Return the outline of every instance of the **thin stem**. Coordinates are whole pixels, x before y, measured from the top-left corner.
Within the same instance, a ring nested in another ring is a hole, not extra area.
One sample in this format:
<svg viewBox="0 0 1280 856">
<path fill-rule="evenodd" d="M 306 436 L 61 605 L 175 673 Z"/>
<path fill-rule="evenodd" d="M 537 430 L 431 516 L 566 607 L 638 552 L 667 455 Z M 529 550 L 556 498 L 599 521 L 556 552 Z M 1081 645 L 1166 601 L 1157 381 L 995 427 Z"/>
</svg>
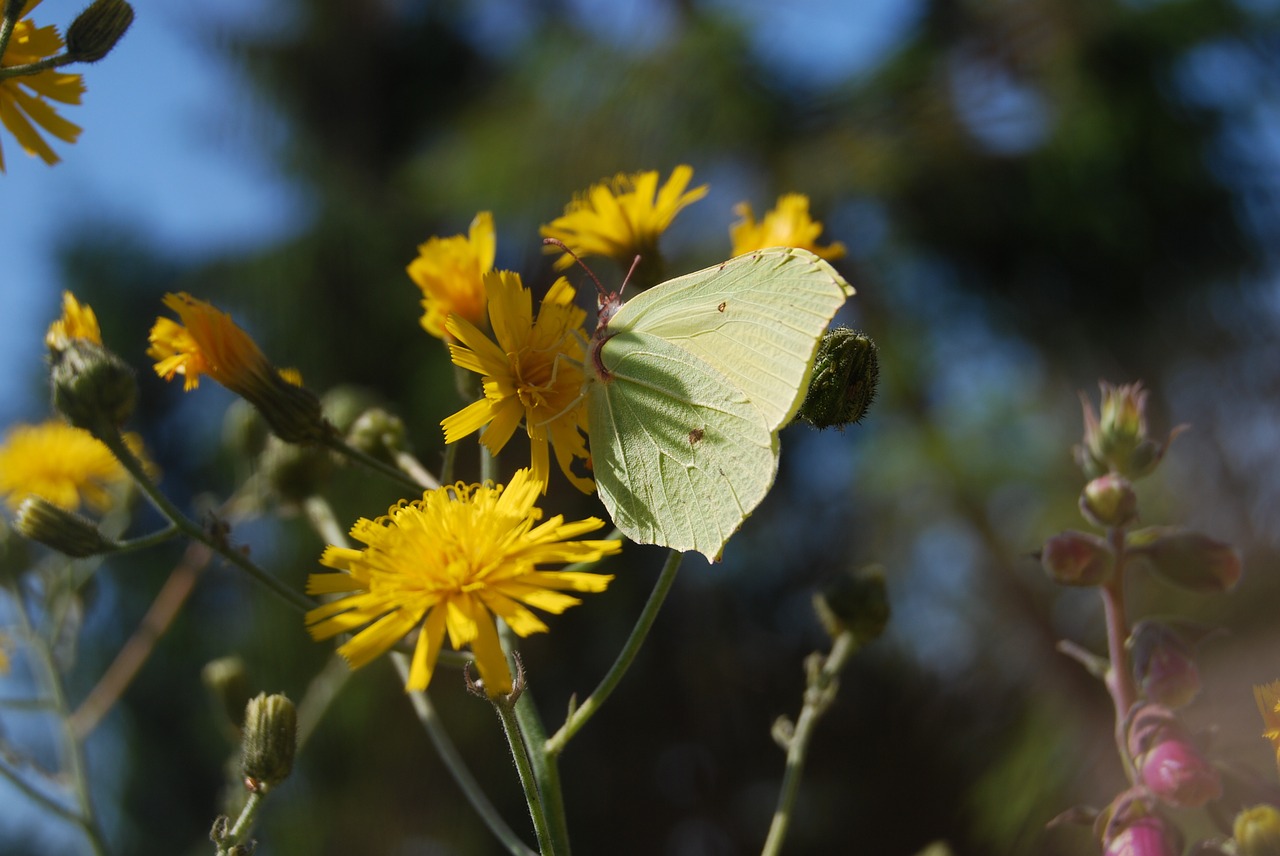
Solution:
<svg viewBox="0 0 1280 856">
<path fill-rule="evenodd" d="M 1128 751 L 1125 726 L 1129 712 L 1137 698 L 1126 642 L 1129 630 L 1125 606 L 1124 577 L 1125 563 L 1125 531 L 1119 528 L 1112 528 L 1107 535 L 1115 556 L 1115 571 L 1111 580 L 1100 589 L 1103 601 L 1110 665 L 1105 678 L 1105 683 L 1112 698 L 1115 711 L 1115 737 L 1118 750 L 1127 773 L 1132 781 L 1135 774 Z"/>
<path fill-rule="evenodd" d="M 161 544 L 173 539 L 182 533 L 177 526 L 171 524 L 153 533 L 117 542 L 114 553 L 120 553 L 137 551 Z"/>
<path fill-rule="evenodd" d="M 0 80 L 21 76 L 29 76 L 73 63 L 75 59 L 69 54 L 64 53 L 30 63 L 0 68 Z"/>
<path fill-rule="evenodd" d="M 503 726 L 526 800 L 539 845 L 540 856 L 553 856 L 557 853 L 551 835 L 537 779 L 534 774 L 529 752 L 514 710 L 516 704 L 504 698 L 491 700 Z"/>
<path fill-rule="evenodd" d="M 562 752 L 570 739 L 584 726 L 607 699 L 620 682 L 637 655 L 673 583 L 683 557 L 679 551 L 671 550 L 646 604 L 619 655 L 596 689 L 571 713 L 558 731 L 546 741 L 543 751 L 549 755 L 555 756 Z"/>
<path fill-rule="evenodd" d="M 407 451 L 399 450 L 393 452 L 397 466 L 425 488 L 434 489 L 440 487 L 441 482 L 430 471 L 426 469 L 418 459 Z"/>
<path fill-rule="evenodd" d="M 538 856 L 516 834 L 506 823 L 483 791 L 445 730 L 444 726 L 425 692 L 415 691 L 408 693 L 411 704 L 444 764 L 480 818 L 512 856 Z M 410 666 L 409 657 L 399 652 L 392 652 L 390 656 L 402 680 L 407 680 Z"/>
<path fill-rule="evenodd" d="M 297 750 L 299 754 L 316 729 L 324 714 L 353 673 L 344 659 L 335 654 L 324 667 L 310 682 L 301 700 L 297 706 Z"/>
<path fill-rule="evenodd" d="M 107 669 L 70 718 L 70 726 L 78 739 L 84 739 L 111 709 L 134 679 L 190 595 L 212 556 L 212 551 L 203 544 L 194 543 L 189 545 L 181 561 L 175 566 L 138 626 Z"/>
<path fill-rule="evenodd" d="M 821 668 L 811 675 L 805 694 L 805 702 L 794 728 L 787 741 L 787 755 L 784 776 L 771 826 L 761 856 L 777 856 L 785 839 L 802 775 L 808 749 L 818 721 L 829 708 L 838 688 L 838 674 L 858 647 L 852 634 L 844 631 L 836 639 Z"/>
<path fill-rule="evenodd" d="M 265 792 L 253 791 L 249 795 L 234 825 L 218 843 L 218 856 L 229 854 L 234 846 L 240 844 L 248 834 L 264 802 Z"/>
<path fill-rule="evenodd" d="M 303 504 L 303 512 L 312 527 L 322 539 L 328 543 L 342 547 L 350 547 L 345 533 L 338 521 L 330 503 L 322 496 L 314 495 L 306 498 Z"/>
<path fill-rule="evenodd" d="M 454 480 L 454 473 L 459 446 L 457 442 L 446 445 L 444 455 L 441 472 L 441 482 L 444 484 L 451 484 Z"/>
<path fill-rule="evenodd" d="M 25 4 L 15 4 L 11 2 L 4 2 L 4 14 L 0 21 L 0 62 L 2 60 L 16 24 L 22 15 Z"/>
<path fill-rule="evenodd" d="M 213 536 L 188 518 L 160 491 L 147 474 L 142 464 L 124 442 L 117 428 L 111 424 L 96 425 L 92 433 L 107 446 L 131 475 L 144 494 L 156 509 L 187 536 L 206 545 L 232 564 L 239 567 L 290 605 L 304 613 L 316 605 L 312 600 L 269 575 L 237 550 L 231 548 L 223 538 Z"/>
<path fill-rule="evenodd" d="M 328 448 L 353 460 L 416 492 L 438 486 L 438 482 L 427 473 L 428 481 L 421 482 L 402 471 L 346 443 L 342 438 L 335 435 L 326 435 L 323 442 Z"/>
</svg>

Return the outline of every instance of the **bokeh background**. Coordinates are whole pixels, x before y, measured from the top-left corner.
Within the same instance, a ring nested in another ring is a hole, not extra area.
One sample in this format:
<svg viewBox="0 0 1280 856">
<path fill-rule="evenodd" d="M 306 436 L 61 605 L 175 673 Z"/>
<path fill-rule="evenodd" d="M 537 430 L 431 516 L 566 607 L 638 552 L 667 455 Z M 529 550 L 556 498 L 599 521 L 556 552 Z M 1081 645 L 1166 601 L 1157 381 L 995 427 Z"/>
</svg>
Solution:
<svg viewBox="0 0 1280 856">
<path fill-rule="evenodd" d="M 802 0 L 779 5 L 761 0 L 301 1 L 172 4 L 138 0 L 136 26 L 108 59 L 86 70 L 86 104 L 65 113 L 86 130 L 52 170 L 6 145 L 0 256 L 0 421 L 46 417 L 42 336 L 66 288 L 96 308 L 109 345 L 138 366 L 143 398 L 136 420 L 173 496 L 193 509 L 229 495 L 246 473 L 221 444 L 230 395 L 208 383 L 189 396 L 154 379 L 142 352 L 164 292 L 186 290 L 228 309 L 278 363 L 299 367 L 313 389 L 357 383 L 402 414 L 419 457 L 433 465 L 442 453 L 438 420 L 460 407 L 444 351 L 418 327 L 418 293 L 403 270 L 427 236 L 463 233 L 477 210 L 495 212 L 499 263 L 542 289 L 553 279 L 536 235 L 577 190 L 613 173 L 690 164 L 711 190 L 662 238 L 669 271 L 693 270 L 727 257 L 734 204 L 748 200 L 759 215 L 784 191 L 808 193 L 830 239 L 849 246 L 841 268 L 860 291 L 842 317 L 880 343 L 880 396 L 866 422 L 843 432 L 788 428 L 777 488 L 713 567 L 690 556 L 641 658 L 611 701 L 562 759 L 577 852 L 693 856 L 758 852 L 783 768 L 769 725 L 800 707 L 803 656 L 826 643 L 808 603 L 815 588 L 836 571 L 877 562 L 887 568 L 893 617 L 888 633 L 856 659 L 817 738 L 786 853 L 908 855 L 942 839 L 959 855 L 1096 853 L 1087 829 L 1043 829 L 1068 805 L 1105 803 L 1121 784 L 1105 692 L 1053 646 L 1062 637 L 1104 650 L 1097 595 L 1051 586 L 1032 555 L 1047 535 L 1080 524 L 1073 505 L 1082 482 L 1069 453 L 1081 430 L 1078 390 L 1141 379 L 1152 391 L 1152 429 L 1191 424 L 1140 496 L 1147 522 L 1183 522 L 1241 546 L 1247 574 L 1231 596 L 1195 597 L 1136 576 L 1134 614 L 1182 614 L 1232 629 L 1204 650 L 1205 692 L 1187 714 L 1230 762 L 1273 774 L 1250 686 L 1280 678 L 1276 545 L 1280 527 L 1277 239 L 1280 205 L 1280 4 L 1272 0 Z M 230 749 L 199 674 L 206 660 L 241 653 L 256 688 L 302 696 L 330 650 L 306 637 L 300 618 L 228 568 L 212 568 L 133 686 L 88 743 L 95 798 L 120 853 L 206 853 Z M 356 674 L 260 821 L 263 853 L 472 854 L 500 852 L 438 763 L 386 661 Z M 534 691 L 552 724 L 573 692 L 587 693 L 614 656 L 659 569 L 662 551 L 635 547 L 613 565 L 616 582 L 525 646 Z M 175 546 L 105 564 L 88 590 L 71 692 L 85 693 L 133 629 L 181 551 Z M 522 830 L 524 811 L 494 716 L 445 671 L 431 693 L 501 810 Z M 324 546 L 298 518 L 281 515 L 234 531 L 279 577 L 300 586 Z M 83 853 L 74 833 L 0 792 L 0 852 Z M 341 520 L 375 515 L 398 497 L 390 486 L 343 472 L 331 492 Z M 576 518 L 601 511 L 561 482 L 545 506 Z M 67 24 L 78 4 L 44 0 L 37 21 Z M 37 728 L 4 716 L 13 740 Z"/>
</svg>

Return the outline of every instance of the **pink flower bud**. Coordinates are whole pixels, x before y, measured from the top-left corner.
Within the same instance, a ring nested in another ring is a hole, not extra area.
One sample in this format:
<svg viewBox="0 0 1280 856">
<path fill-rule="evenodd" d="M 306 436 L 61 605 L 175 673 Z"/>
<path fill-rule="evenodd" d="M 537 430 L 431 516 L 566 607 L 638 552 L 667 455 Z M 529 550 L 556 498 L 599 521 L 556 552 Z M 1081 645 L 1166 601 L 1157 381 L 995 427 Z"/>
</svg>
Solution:
<svg viewBox="0 0 1280 856">
<path fill-rule="evenodd" d="M 1222 795 L 1222 788 L 1219 774 L 1189 740 L 1180 735 L 1156 744 L 1137 760 L 1141 783 L 1153 794 L 1166 803 L 1181 808 L 1197 808 Z"/>
<path fill-rule="evenodd" d="M 1040 554 L 1042 565 L 1051 578 L 1062 585 L 1085 586 L 1100 585 L 1110 580 L 1114 567 L 1114 556 L 1108 544 L 1099 537 L 1086 533 L 1070 530 L 1051 537 L 1045 544 Z"/>
<path fill-rule="evenodd" d="M 1181 849 L 1176 831 L 1170 828 L 1169 824 L 1157 815 L 1146 815 L 1133 820 L 1106 843 L 1104 856 L 1177 856 Z"/>
<path fill-rule="evenodd" d="M 1199 693 L 1201 683 L 1191 643 L 1174 628 L 1160 621 L 1144 620 L 1135 626 L 1128 643 L 1131 652 L 1135 680 L 1144 697 L 1149 701 L 1171 708 L 1184 707 Z"/>
<path fill-rule="evenodd" d="M 1176 527 L 1153 527 L 1132 533 L 1130 555 L 1146 560 L 1157 574 L 1169 582 L 1196 592 L 1213 593 L 1229 591 L 1239 580 L 1242 574 L 1242 560 L 1239 551 L 1229 545 L 1197 532 L 1186 531 Z"/>
</svg>

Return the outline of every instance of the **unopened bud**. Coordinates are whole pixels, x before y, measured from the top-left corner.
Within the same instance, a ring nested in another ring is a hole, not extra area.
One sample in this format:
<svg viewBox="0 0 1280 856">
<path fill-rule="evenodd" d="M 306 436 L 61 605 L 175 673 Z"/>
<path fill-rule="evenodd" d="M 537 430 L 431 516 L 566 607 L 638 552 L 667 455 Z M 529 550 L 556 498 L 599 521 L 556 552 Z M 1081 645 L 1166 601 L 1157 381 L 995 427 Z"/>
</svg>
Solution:
<svg viewBox="0 0 1280 856">
<path fill-rule="evenodd" d="M 347 436 L 348 443 L 355 448 L 381 460 L 394 462 L 394 453 L 407 450 L 407 433 L 403 420 L 381 408 L 370 408 L 363 413 L 352 423 Z"/>
<path fill-rule="evenodd" d="M 248 689 L 248 681 L 244 662 L 239 656 L 229 656 L 210 661 L 202 670 L 201 675 L 203 682 L 214 697 L 232 727 L 238 731 L 242 728 L 247 705 L 250 699 Z"/>
<path fill-rule="evenodd" d="M 105 57 L 129 28 L 134 18 L 134 10 L 125 0 L 96 0 L 71 23 L 66 35 L 66 51 L 75 61 L 93 63 Z"/>
<path fill-rule="evenodd" d="M 1043 567 L 1053 580 L 1063 585 L 1082 586 L 1102 585 L 1110 580 L 1114 569 L 1114 555 L 1109 545 L 1099 537 L 1086 533 L 1069 530 L 1047 540 L 1039 556 Z"/>
<path fill-rule="evenodd" d="M 51 375 L 53 405 L 72 425 L 91 431 L 104 424 L 119 426 L 132 414 L 137 396 L 137 385 L 133 370 L 124 361 L 104 347 L 84 339 L 74 339 L 64 348 L 51 354 Z"/>
<path fill-rule="evenodd" d="M 1274 805 L 1264 804 L 1246 809 L 1238 813 L 1233 824 L 1233 836 L 1240 856 L 1280 856 L 1280 811 Z"/>
<path fill-rule="evenodd" d="M 327 449 L 314 445 L 299 445 L 286 442 L 271 434 L 260 457 L 261 474 L 283 502 L 296 505 L 317 494 L 322 486 L 326 483 L 332 470 L 332 459 Z"/>
<path fill-rule="evenodd" d="M 1082 492 L 1079 502 L 1080 511 L 1090 523 L 1103 528 L 1128 526 L 1137 518 L 1137 497 L 1130 482 L 1121 476 L 1109 473 L 1092 480 L 1087 484 Z"/>
<path fill-rule="evenodd" d="M 1117 832 L 1109 841 L 1105 842 L 1104 856 L 1177 856 L 1181 851 L 1180 834 L 1166 821 L 1157 814 L 1148 814 L 1134 819 Z"/>
<path fill-rule="evenodd" d="M 1242 575 L 1242 560 L 1239 551 L 1229 545 L 1197 532 L 1186 531 L 1176 527 L 1153 527 L 1132 533 L 1129 540 L 1129 555 L 1134 558 L 1145 560 L 1156 574 L 1171 583 L 1196 592 L 1205 593 L 1227 592 L 1234 587 Z"/>
<path fill-rule="evenodd" d="M 43 544 L 72 558 L 81 558 L 108 553 L 118 549 L 118 545 L 104 537 L 93 522 L 80 515 L 60 507 L 38 496 L 30 496 L 23 500 L 16 513 L 14 524 L 18 532 L 26 538 Z"/>
<path fill-rule="evenodd" d="M 1128 724 L 1127 744 L 1141 783 L 1152 794 L 1168 804 L 1182 808 L 1197 808 L 1222 795 L 1221 777 L 1192 741 L 1171 710 L 1161 705 L 1145 704 L 1133 711 Z"/>
<path fill-rule="evenodd" d="M 1164 622 L 1144 619 L 1135 626 L 1128 641 L 1136 683 L 1146 700 L 1171 708 L 1186 706 L 1197 694 L 1202 686 L 1194 656 L 1194 642 L 1184 633 Z"/>
<path fill-rule="evenodd" d="M 859 422 L 870 407 L 876 392 L 879 376 L 878 351 L 874 341 L 864 334 L 848 328 L 837 328 L 826 333 L 819 344 L 808 390 L 796 416 L 817 428 L 842 427 Z"/>
<path fill-rule="evenodd" d="M 346 435 L 356 420 L 366 411 L 379 405 L 379 398 L 373 391 L 361 386 L 352 384 L 342 384 L 328 389 L 321 397 L 322 410 L 328 421 L 340 435 Z"/>
<path fill-rule="evenodd" d="M 297 744 L 297 719 L 295 707 L 288 698 L 280 694 L 269 695 L 262 693 L 249 701 L 244 712 L 242 751 L 242 770 L 247 788 L 262 794 L 283 781 L 291 774 Z"/>
<path fill-rule="evenodd" d="M 833 639 L 843 633 L 850 632 L 860 646 L 881 636 L 890 616 L 890 612 L 883 568 L 875 565 L 855 570 L 851 569 L 839 574 L 814 596 L 815 611 L 827 632 Z"/>
<path fill-rule="evenodd" d="M 1146 413 L 1147 391 L 1138 383 L 1116 386 L 1103 381 L 1101 385 L 1101 418 L 1097 415 L 1088 399 L 1081 394 L 1085 426 L 1083 442 L 1075 448 L 1077 461 L 1089 478 L 1095 478 L 1110 471 L 1132 479 L 1142 477 L 1154 470 L 1174 438 L 1185 426 L 1176 427 L 1162 444 L 1147 435 Z"/>
</svg>

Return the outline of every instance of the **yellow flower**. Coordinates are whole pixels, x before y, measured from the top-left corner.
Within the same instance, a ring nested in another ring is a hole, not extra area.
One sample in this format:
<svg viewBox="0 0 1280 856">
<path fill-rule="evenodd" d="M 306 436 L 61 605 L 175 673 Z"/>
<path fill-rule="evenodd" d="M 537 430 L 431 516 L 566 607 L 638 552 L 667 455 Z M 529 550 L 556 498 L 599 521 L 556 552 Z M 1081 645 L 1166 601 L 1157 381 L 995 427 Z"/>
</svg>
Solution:
<svg viewBox="0 0 1280 856">
<path fill-rule="evenodd" d="M 447 630 L 454 649 L 470 646 L 489 695 L 511 693 L 512 683 L 493 617 L 501 618 L 521 637 L 548 629 L 528 606 L 556 614 L 582 601 L 562 591 L 601 592 L 614 577 L 592 573 L 539 570 L 538 565 L 595 561 L 620 551 L 619 541 L 571 541 L 604 525 L 597 517 L 568 523 L 559 515 L 536 525 L 543 513 L 534 506 L 543 487 L 523 468 L 513 475 L 507 486 L 457 484 L 425 492 L 421 500 L 398 504 L 377 520 L 359 519 L 350 532 L 353 538 L 367 545 L 363 550 L 328 546 L 319 562 L 342 573 L 310 574 L 307 590 L 312 595 L 342 594 L 340 598 L 310 611 L 305 618 L 312 636 L 318 640 L 349 632 L 356 634 L 337 649 L 355 669 L 368 663 L 420 627 L 406 690 L 424 690 L 428 686 Z"/>
<path fill-rule="evenodd" d="M 442 421 L 446 443 L 453 443 L 484 427 L 481 442 L 496 456 L 523 422 L 531 443 L 531 463 L 534 479 L 541 482 L 544 490 L 550 474 L 548 443 L 553 447 L 561 470 L 585 494 L 594 490 L 593 481 L 572 473 L 573 458 L 586 458 L 587 412 L 583 395 L 584 311 L 574 304 L 575 290 L 563 277 L 555 282 L 541 304 L 536 321 L 532 317 L 531 291 L 522 287 L 519 274 L 501 271 L 488 274 L 484 283 L 489 296 L 489 315 L 497 344 L 469 322 L 456 315 L 447 320 L 447 331 L 459 341 L 449 345 L 454 364 L 483 375 L 484 397 Z"/>
<path fill-rule="evenodd" d="M 1264 729 L 1262 736 L 1271 742 L 1276 752 L 1277 767 L 1280 771 L 1280 681 L 1275 681 L 1269 684 L 1254 687 L 1255 698 L 1264 722 Z"/>
<path fill-rule="evenodd" d="M 88 341 L 98 345 L 103 345 L 100 329 L 94 311 L 86 304 L 81 304 L 70 291 L 63 291 L 63 313 L 61 318 L 51 324 L 46 334 L 46 345 L 53 350 L 64 350 L 72 340 L 79 339 Z"/>
<path fill-rule="evenodd" d="M 803 248 L 829 261 L 841 258 L 845 255 L 845 246 L 838 242 L 822 247 L 816 243 L 822 231 L 822 223 L 811 219 L 809 211 L 809 198 L 802 194 L 786 194 L 779 197 L 776 207 L 766 213 L 762 221 L 756 223 L 751 206 L 745 201 L 735 207 L 735 213 L 743 219 L 730 228 L 734 256 L 760 249 L 778 246 Z"/>
<path fill-rule="evenodd" d="M 296 383 L 300 378 L 296 372 L 283 374 L 269 362 L 252 338 L 234 323 L 230 316 L 210 304 L 183 293 L 165 295 L 164 304 L 180 315 L 181 325 L 168 318 L 158 318 L 150 333 L 148 355 L 156 361 L 155 372 L 169 382 L 178 374 L 184 375 L 184 390 L 189 391 L 198 387 L 200 375 L 207 375 L 253 404 L 280 438 L 290 442 L 317 441 L 327 429 L 320 412 L 319 402 L 314 395 Z"/>
<path fill-rule="evenodd" d="M 657 239 L 670 225 L 680 210 L 705 196 L 708 188 L 705 184 L 685 192 L 693 172 L 689 165 L 680 165 L 674 169 L 666 183 L 659 189 L 657 171 L 617 175 L 609 182 L 597 183 L 571 201 L 562 216 L 541 228 L 543 237 L 557 238 L 580 256 L 596 255 L 611 257 L 626 267 L 636 255 L 648 256 L 656 251 Z M 573 263 L 572 257 L 565 253 L 556 263 L 557 269 L 565 269 Z M 549 245 L 545 250 L 550 253 L 559 252 L 558 248 Z"/>
<path fill-rule="evenodd" d="M 22 75 L 0 79 L 0 121 L 28 154 L 38 156 L 47 164 L 57 163 L 59 159 L 41 135 L 40 128 L 65 142 L 74 143 L 82 130 L 78 126 L 58 116 L 50 101 L 79 105 L 84 88 L 81 76 L 49 69 L 30 75 Z M 16 24 L 7 48 L 0 60 L 0 68 L 30 64 L 58 54 L 64 44 L 55 27 L 36 27 L 28 18 Z M 41 0 L 28 3 L 26 11 L 30 13 Z M 0 171 L 4 170 L 3 152 L 0 150 Z"/>
<path fill-rule="evenodd" d="M 105 445 L 84 430 L 55 420 L 36 425 L 18 424 L 7 432 L 0 446 L 0 494 L 11 509 L 16 509 L 26 497 L 36 495 L 66 510 L 76 510 L 83 502 L 102 512 L 111 506 L 114 493 L 129 481 L 129 475 Z M 131 449 L 141 457 L 141 439 L 130 433 L 125 438 Z"/>
<path fill-rule="evenodd" d="M 423 292 L 422 304 L 424 311 L 420 323 L 428 333 L 442 339 L 446 337 L 445 322 L 450 315 L 458 315 L 475 325 L 483 324 L 487 300 L 482 277 L 493 268 L 496 246 L 492 213 L 480 212 L 472 221 L 468 236 L 459 235 L 447 238 L 433 237 L 418 247 L 419 255 L 407 267 L 408 274 Z"/>
</svg>

